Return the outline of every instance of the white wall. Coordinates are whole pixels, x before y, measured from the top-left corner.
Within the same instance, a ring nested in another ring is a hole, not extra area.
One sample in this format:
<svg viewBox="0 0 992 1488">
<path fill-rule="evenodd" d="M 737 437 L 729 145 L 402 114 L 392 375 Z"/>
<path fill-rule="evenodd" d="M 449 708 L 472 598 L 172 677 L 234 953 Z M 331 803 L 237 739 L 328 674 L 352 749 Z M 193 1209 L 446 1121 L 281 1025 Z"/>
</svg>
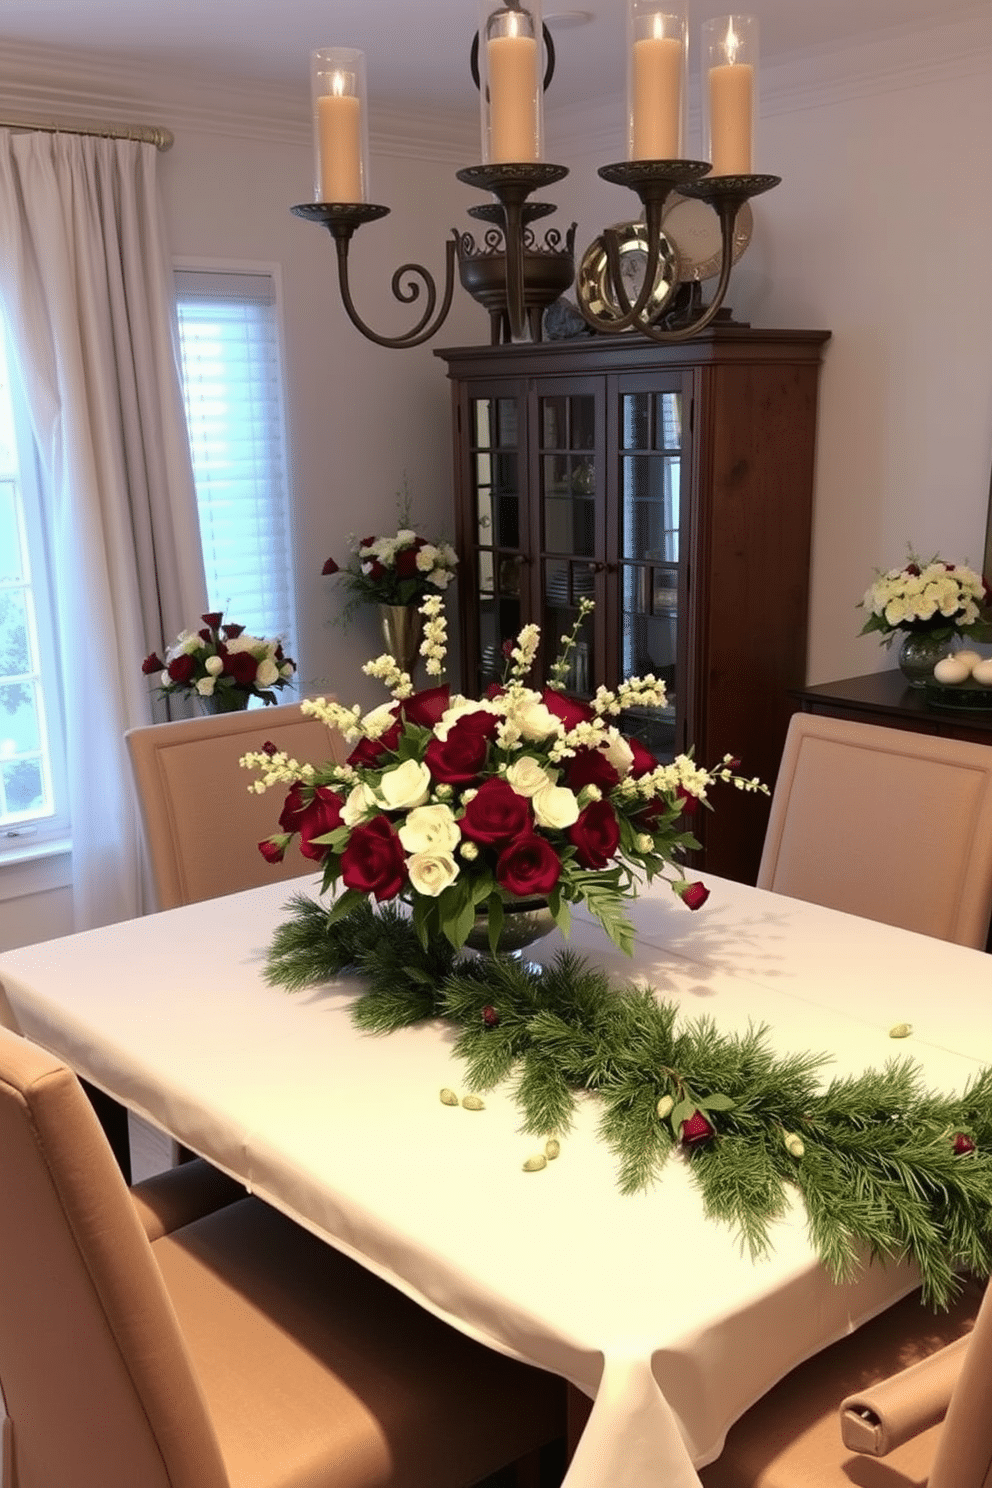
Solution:
<svg viewBox="0 0 992 1488">
<path fill-rule="evenodd" d="M 754 203 L 755 237 L 734 273 L 729 298 L 738 317 L 759 324 L 830 329 L 821 389 L 808 680 L 815 682 L 890 667 L 895 659 L 870 638 L 859 639 L 859 600 L 875 568 L 900 563 L 910 541 L 923 553 L 981 562 L 992 460 L 992 313 L 985 283 L 992 217 L 986 157 L 992 136 L 992 13 L 985 5 L 928 33 L 900 32 L 856 52 L 822 54 L 763 75 L 763 120 L 756 168 L 781 174 L 782 186 Z M 336 587 L 319 572 L 329 553 L 344 561 L 347 535 L 392 529 L 395 493 L 405 473 L 425 531 L 452 533 L 448 384 L 431 345 L 408 351 L 380 350 L 350 327 L 336 299 L 333 244 L 325 232 L 290 216 L 289 207 L 310 196 L 311 156 L 305 121 L 277 98 L 251 115 L 237 99 L 230 118 L 157 94 L 146 80 L 141 98 L 117 101 L 117 112 L 170 124 L 177 138 L 160 171 L 170 241 L 176 255 L 278 263 L 283 283 L 303 687 L 337 690 L 346 701 L 372 701 L 379 693 L 358 671 L 376 641 L 372 616 L 362 615 L 347 634 L 332 625 Z M 373 155 L 373 197 L 392 206 L 392 217 L 361 229 L 353 249 L 357 306 L 377 329 L 398 330 L 389 320 L 389 277 L 402 259 L 415 258 L 439 270 L 448 228 L 468 225 L 463 209 L 478 198 L 454 181 L 455 162 L 473 155 L 435 146 L 432 157 L 397 134 Z M 548 115 L 549 155 L 571 165 L 571 176 L 547 195 L 559 203 L 558 225 L 577 219 L 579 253 L 606 223 L 636 216 L 633 196 L 596 179 L 595 166 L 623 156 L 613 104 L 572 117 Z M 35 890 L 29 907 L 0 903 L 0 947 L 68 930 L 64 890 L 46 903 Z M 457 289 L 455 310 L 435 345 L 486 342 L 488 317 Z M 109 70 L 96 113 L 108 118 Z M 0 65 L 0 85 L 18 57 Z"/>
</svg>

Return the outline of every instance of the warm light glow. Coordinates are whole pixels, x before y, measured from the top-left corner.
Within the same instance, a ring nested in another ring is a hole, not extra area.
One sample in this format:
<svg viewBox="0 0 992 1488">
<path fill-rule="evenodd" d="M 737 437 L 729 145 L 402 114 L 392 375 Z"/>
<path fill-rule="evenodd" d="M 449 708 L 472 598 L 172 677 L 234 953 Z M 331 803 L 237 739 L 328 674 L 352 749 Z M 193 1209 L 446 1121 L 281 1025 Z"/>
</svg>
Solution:
<svg viewBox="0 0 992 1488">
<path fill-rule="evenodd" d="M 740 40 L 733 28 L 733 18 L 728 16 L 728 24 L 726 36 L 724 42 L 724 49 L 727 62 L 732 65 L 736 62 L 736 58 L 740 45 Z"/>
<path fill-rule="evenodd" d="M 344 96 L 347 90 L 346 87 L 345 76 L 343 72 L 337 71 L 332 74 L 330 91 L 333 96 Z"/>
</svg>

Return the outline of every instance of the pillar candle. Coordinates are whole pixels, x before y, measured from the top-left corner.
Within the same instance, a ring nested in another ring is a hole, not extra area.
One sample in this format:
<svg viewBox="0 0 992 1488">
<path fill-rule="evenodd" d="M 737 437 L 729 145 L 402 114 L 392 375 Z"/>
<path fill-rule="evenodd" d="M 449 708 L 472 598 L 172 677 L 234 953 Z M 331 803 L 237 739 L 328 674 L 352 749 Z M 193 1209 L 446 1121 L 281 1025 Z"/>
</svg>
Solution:
<svg viewBox="0 0 992 1488">
<path fill-rule="evenodd" d="M 633 75 L 631 160 L 674 159 L 679 157 L 683 49 L 680 39 L 672 37 L 651 37 L 635 40 L 633 48 Z"/>
<path fill-rule="evenodd" d="M 752 169 L 752 110 L 754 70 L 751 64 L 727 62 L 710 68 L 708 73 L 712 169 L 713 175 L 735 175 L 750 174 Z"/>
<path fill-rule="evenodd" d="M 490 124 L 490 158 L 493 163 L 515 163 L 535 161 L 539 158 L 537 119 L 538 73 L 537 42 L 532 36 L 507 35 L 494 37 L 487 41 Z"/>
<path fill-rule="evenodd" d="M 317 98 L 317 118 L 319 149 L 319 176 L 322 201 L 332 203 L 359 203 L 363 201 L 361 166 L 361 114 L 359 97 L 335 92 Z"/>
</svg>

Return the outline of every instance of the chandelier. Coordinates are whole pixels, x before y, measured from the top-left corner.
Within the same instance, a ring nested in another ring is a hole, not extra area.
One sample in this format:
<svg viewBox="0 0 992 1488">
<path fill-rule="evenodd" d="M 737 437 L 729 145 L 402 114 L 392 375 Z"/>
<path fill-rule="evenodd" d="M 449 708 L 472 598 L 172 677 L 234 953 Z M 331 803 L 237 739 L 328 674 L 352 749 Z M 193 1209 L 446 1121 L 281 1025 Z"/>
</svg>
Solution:
<svg viewBox="0 0 992 1488">
<path fill-rule="evenodd" d="M 483 163 L 456 171 L 457 179 L 490 194 L 493 200 L 468 211 L 491 226 L 481 253 L 470 235 L 453 230 L 447 242 L 443 292 L 423 265 L 405 262 L 392 274 L 392 295 L 404 305 L 424 300 L 422 314 L 405 334 L 386 337 L 369 328 L 353 304 L 348 271 L 349 249 L 357 228 L 387 215 L 390 208 L 368 201 L 368 120 L 364 53 L 331 46 L 312 52 L 311 75 L 315 153 L 315 201 L 292 207 L 293 214 L 326 227 L 335 241 L 340 295 L 347 316 L 365 337 L 385 347 L 413 347 L 430 339 L 444 323 L 452 301 L 457 260 L 462 285 L 483 303 L 511 341 L 540 340 L 542 309 L 572 284 L 574 224 L 562 245 L 561 234 L 549 232 L 540 246 L 530 224 L 556 209 L 552 203 L 531 200 L 532 194 L 566 177 L 568 168 L 543 161 L 543 94 L 554 72 L 555 56 L 551 35 L 541 21 L 540 0 L 487 1 L 471 51 L 471 68 L 481 99 Z M 752 149 L 757 108 L 757 18 L 731 14 L 703 23 L 701 55 L 702 110 L 705 160 L 682 159 L 687 109 L 687 28 L 685 12 L 660 7 L 657 0 L 628 0 L 627 91 L 627 160 L 599 167 L 602 179 L 631 189 L 641 201 L 643 227 L 637 223 L 635 259 L 626 254 L 621 225 L 605 228 L 600 238 L 601 268 L 595 290 L 582 275 L 576 284 L 577 307 L 589 328 L 611 334 L 631 330 L 660 343 L 682 342 L 700 333 L 715 319 L 724 301 L 734 260 L 735 226 L 740 208 L 751 198 L 776 186 L 781 178 L 752 172 Z M 671 302 L 673 252 L 661 225 L 671 193 L 707 202 L 720 223 L 720 265 L 715 288 L 707 306 L 692 300 L 680 324 L 659 324 Z"/>
</svg>

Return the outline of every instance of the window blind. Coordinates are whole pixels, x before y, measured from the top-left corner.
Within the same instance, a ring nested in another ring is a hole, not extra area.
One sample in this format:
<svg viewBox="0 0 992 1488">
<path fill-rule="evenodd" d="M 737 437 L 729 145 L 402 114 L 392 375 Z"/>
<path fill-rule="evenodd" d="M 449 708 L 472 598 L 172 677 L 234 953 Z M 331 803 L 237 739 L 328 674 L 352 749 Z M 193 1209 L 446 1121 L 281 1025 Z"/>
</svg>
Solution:
<svg viewBox="0 0 992 1488">
<path fill-rule="evenodd" d="M 271 273 L 200 270 L 175 270 L 182 375 L 210 607 L 258 636 L 281 636 L 287 653 L 297 659 L 288 481 L 283 412 L 283 390 L 276 287 Z"/>
</svg>

